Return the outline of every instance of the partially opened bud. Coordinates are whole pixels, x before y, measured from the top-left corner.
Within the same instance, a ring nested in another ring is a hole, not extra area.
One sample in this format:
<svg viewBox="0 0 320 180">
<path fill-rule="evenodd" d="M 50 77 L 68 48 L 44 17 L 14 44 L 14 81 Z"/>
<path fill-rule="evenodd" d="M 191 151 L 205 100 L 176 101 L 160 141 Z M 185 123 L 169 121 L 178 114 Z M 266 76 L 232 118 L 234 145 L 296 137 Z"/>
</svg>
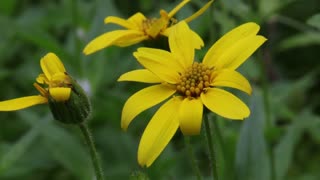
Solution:
<svg viewBox="0 0 320 180">
<path fill-rule="evenodd" d="M 81 86 L 74 80 L 69 76 L 70 78 L 70 88 L 68 89 L 71 89 L 70 95 L 68 99 L 60 101 L 60 97 L 59 92 L 50 91 L 48 99 L 49 101 L 49 106 L 53 115 L 55 119 L 63 123 L 72 124 L 76 124 L 84 122 L 88 117 L 90 115 L 91 109 L 90 103 L 89 100 Z"/>
<path fill-rule="evenodd" d="M 13 111 L 22 109 L 39 104 L 44 104 L 48 103 L 55 119 L 61 122 L 71 124 L 76 124 L 84 122 L 90 114 L 91 110 L 90 103 L 84 91 L 76 81 L 67 73 L 65 68 L 63 64 L 59 58 L 53 53 L 49 53 L 41 58 L 40 63 L 43 73 L 39 74 L 36 81 L 33 85 L 39 91 L 40 95 L 36 95 L 13 99 L 4 101 L 0 101 L 0 111 Z"/>
</svg>

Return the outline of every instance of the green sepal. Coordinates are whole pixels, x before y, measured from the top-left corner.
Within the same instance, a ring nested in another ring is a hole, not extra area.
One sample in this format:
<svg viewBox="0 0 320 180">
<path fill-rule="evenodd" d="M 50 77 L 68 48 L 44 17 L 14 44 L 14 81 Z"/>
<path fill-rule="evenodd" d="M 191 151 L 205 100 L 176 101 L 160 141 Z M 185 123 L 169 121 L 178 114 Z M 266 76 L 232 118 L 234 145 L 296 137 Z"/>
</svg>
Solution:
<svg viewBox="0 0 320 180">
<path fill-rule="evenodd" d="M 91 112 L 91 107 L 90 102 L 84 91 L 80 85 L 74 80 L 70 77 L 71 81 L 71 91 L 70 98 L 66 101 L 59 102 L 55 101 L 52 97 L 49 97 L 49 106 L 54 117 L 54 119 L 67 124 L 78 124 L 82 123 L 87 119 Z"/>
</svg>

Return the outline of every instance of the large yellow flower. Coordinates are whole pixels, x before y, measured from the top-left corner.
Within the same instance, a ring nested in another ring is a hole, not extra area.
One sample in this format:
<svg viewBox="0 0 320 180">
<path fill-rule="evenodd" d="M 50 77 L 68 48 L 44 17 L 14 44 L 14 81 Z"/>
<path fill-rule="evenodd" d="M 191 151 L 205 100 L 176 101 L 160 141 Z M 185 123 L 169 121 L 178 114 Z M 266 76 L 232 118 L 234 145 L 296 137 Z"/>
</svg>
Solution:
<svg viewBox="0 0 320 180">
<path fill-rule="evenodd" d="M 71 92 L 71 79 L 67 74 L 63 64 L 56 55 L 52 53 L 49 53 L 41 59 L 40 64 L 44 74 L 40 74 L 36 79 L 37 83 L 34 83 L 35 88 L 40 92 L 40 95 L 29 96 L 0 102 L 0 111 L 13 111 L 22 109 L 39 104 L 43 104 L 48 103 L 50 97 L 57 102 L 61 102 L 66 101 L 69 99 Z"/>
<path fill-rule="evenodd" d="M 160 10 L 160 18 L 146 18 L 143 14 L 139 12 L 133 15 L 126 20 L 121 18 L 112 16 L 106 17 L 104 21 L 106 24 L 113 23 L 121 26 L 125 28 L 121 30 L 116 30 L 102 34 L 90 42 L 88 44 L 83 50 L 84 54 L 88 55 L 97 51 L 103 48 L 113 45 L 123 47 L 132 45 L 148 39 L 154 39 L 161 35 L 168 36 L 169 33 L 172 26 L 176 21 L 173 17 L 182 7 L 191 0 L 184 0 L 173 9 L 173 10 L 168 13 L 164 10 Z M 198 11 L 191 16 L 185 19 L 186 23 L 191 21 L 200 15 L 209 7 L 213 0 L 211 0 L 203 7 Z"/>
<path fill-rule="evenodd" d="M 256 50 L 267 40 L 263 36 L 257 35 L 259 28 L 257 24 L 250 22 L 242 25 L 230 31 L 220 39 L 209 49 L 202 62 L 198 62 L 194 61 L 194 47 L 199 46 L 203 46 L 203 42 L 199 36 L 191 31 L 185 22 L 181 21 L 172 30 L 169 36 L 169 44 L 171 52 L 158 49 L 148 48 L 139 48 L 134 54 L 139 63 L 146 68 L 132 71 L 124 74 L 117 81 L 132 81 L 157 84 L 138 91 L 127 100 L 122 111 L 121 127 L 126 130 L 131 121 L 139 114 L 143 111 L 169 98 L 159 109 L 155 114 L 147 126 L 142 136 L 138 151 L 138 161 L 141 166 L 150 166 L 163 150 L 179 127 L 184 135 L 194 135 L 199 134 L 201 128 L 203 111 L 203 105 L 214 113 L 229 119 L 237 119 L 241 120 L 249 116 L 250 112 L 249 108 L 239 98 L 219 87 L 228 87 L 238 89 L 250 94 L 252 90 L 248 80 L 235 70 Z"/>
</svg>

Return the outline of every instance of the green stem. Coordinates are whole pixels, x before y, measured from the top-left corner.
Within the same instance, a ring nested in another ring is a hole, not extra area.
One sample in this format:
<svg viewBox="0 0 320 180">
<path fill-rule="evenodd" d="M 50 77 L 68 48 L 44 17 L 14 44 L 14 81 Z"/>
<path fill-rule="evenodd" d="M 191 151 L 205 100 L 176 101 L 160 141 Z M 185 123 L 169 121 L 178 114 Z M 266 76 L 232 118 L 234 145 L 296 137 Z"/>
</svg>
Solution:
<svg viewBox="0 0 320 180">
<path fill-rule="evenodd" d="M 197 165 L 196 159 L 191 145 L 190 142 L 190 137 L 184 136 L 184 140 L 186 145 L 188 156 L 190 158 L 193 170 L 196 174 L 197 179 L 200 180 L 202 179 L 201 173 L 199 167 Z"/>
<path fill-rule="evenodd" d="M 268 65 L 267 59 L 264 59 L 261 51 L 259 51 L 259 56 L 261 64 L 261 70 L 262 88 L 263 99 L 264 105 L 265 117 L 267 125 L 267 129 L 272 129 L 273 127 L 272 119 L 271 118 L 270 103 L 268 78 L 268 68 L 267 63 Z M 275 164 L 273 148 L 272 145 L 270 145 L 269 150 L 270 162 L 271 174 L 271 178 L 274 180 L 276 180 Z M 267 52 L 265 51 L 265 53 L 269 53 Z"/>
<path fill-rule="evenodd" d="M 211 41 L 214 41 L 215 40 L 214 25 L 214 13 L 213 15 L 214 9 L 214 5 L 211 4 L 211 5 L 208 10 L 209 10 L 209 22 L 212 22 L 208 25 L 210 25 L 209 29 L 210 35 L 210 37 L 209 35 Z"/>
<path fill-rule="evenodd" d="M 102 166 L 101 166 L 96 149 L 93 139 L 93 138 L 86 123 L 81 123 L 79 126 L 83 134 L 87 145 L 88 145 L 91 157 L 95 172 L 97 180 L 102 180 L 104 179 L 103 174 Z"/>
<path fill-rule="evenodd" d="M 213 139 L 211 133 L 211 128 L 209 123 L 208 114 L 205 113 L 204 116 L 204 121 L 205 131 L 207 139 L 209 149 L 209 153 L 210 157 L 212 171 L 213 177 L 214 180 L 218 180 L 218 171 L 216 161 L 217 160 L 215 155 Z"/>
</svg>

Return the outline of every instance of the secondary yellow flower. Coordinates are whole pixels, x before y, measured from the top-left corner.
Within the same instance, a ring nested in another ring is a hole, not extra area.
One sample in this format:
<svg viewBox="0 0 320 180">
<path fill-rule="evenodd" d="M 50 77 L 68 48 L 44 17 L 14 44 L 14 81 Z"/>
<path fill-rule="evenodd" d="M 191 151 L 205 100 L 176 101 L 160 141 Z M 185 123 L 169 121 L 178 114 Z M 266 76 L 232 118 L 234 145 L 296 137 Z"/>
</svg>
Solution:
<svg viewBox="0 0 320 180">
<path fill-rule="evenodd" d="M 40 92 L 40 95 L 29 96 L 0 102 L 0 111 L 13 111 L 22 109 L 39 104 L 43 104 L 48 102 L 49 97 L 59 102 L 68 100 L 70 96 L 71 91 L 70 84 L 70 79 L 66 72 L 64 66 L 56 55 L 52 53 L 49 53 L 41 59 L 40 64 L 44 74 L 40 74 L 36 79 L 37 83 L 34 83 L 35 88 Z"/>
<path fill-rule="evenodd" d="M 252 90 L 248 80 L 235 70 L 256 50 L 267 40 L 263 36 L 257 35 L 259 28 L 257 24 L 250 22 L 242 25 L 230 31 L 215 43 L 207 52 L 202 62 L 198 62 L 194 61 L 194 46 L 203 46 L 203 42 L 199 36 L 191 31 L 185 22 L 181 21 L 172 30 L 169 36 L 169 44 L 171 52 L 158 49 L 148 48 L 139 48 L 133 55 L 145 69 L 136 70 L 123 74 L 117 81 L 132 81 L 148 83 L 158 83 L 137 92 L 128 99 L 123 107 L 121 123 L 121 127 L 126 130 L 131 121 L 139 114 L 143 111 L 169 98 L 157 111 L 147 126 L 143 134 L 139 145 L 138 154 L 138 161 L 141 166 L 150 166 L 163 150 L 179 127 L 184 135 L 192 135 L 199 134 L 201 129 L 203 110 L 203 106 L 215 113 L 226 118 L 242 120 L 250 115 L 249 109 L 239 98 L 219 87 L 228 87 L 238 89 L 250 94 Z"/>
<path fill-rule="evenodd" d="M 164 10 L 160 10 L 160 18 L 146 18 L 143 14 L 139 12 L 135 14 L 127 19 L 123 19 L 118 17 L 112 16 L 106 17 L 104 21 L 105 24 L 112 23 L 119 25 L 125 28 L 121 30 L 116 30 L 102 34 L 90 42 L 88 44 L 83 50 L 84 54 L 88 55 L 97 51 L 103 48 L 113 45 L 123 47 L 132 45 L 148 39 L 154 39 L 161 35 L 168 36 L 171 28 L 175 24 L 177 20 L 172 17 L 186 4 L 191 0 L 184 0 L 179 4 L 172 10 L 168 13 Z M 211 0 L 203 7 L 195 13 L 189 17 L 185 19 L 186 23 L 191 21 L 202 14 L 211 4 L 214 0 Z"/>
</svg>

